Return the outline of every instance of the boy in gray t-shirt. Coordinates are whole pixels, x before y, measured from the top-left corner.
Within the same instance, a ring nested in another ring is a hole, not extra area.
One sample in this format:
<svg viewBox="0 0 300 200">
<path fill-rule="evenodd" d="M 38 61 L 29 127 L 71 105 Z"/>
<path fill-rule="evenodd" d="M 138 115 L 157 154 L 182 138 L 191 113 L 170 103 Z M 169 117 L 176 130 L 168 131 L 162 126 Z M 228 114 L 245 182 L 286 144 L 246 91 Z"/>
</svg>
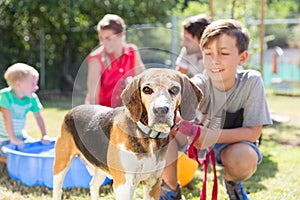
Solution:
<svg viewBox="0 0 300 200">
<path fill-rule="evenodd" d="M 213 146 L 218 164 L 224 166 L 224 176 L 226 189 L 230 199 L 248 199 L 246 193 L 243 188 L 242 181 L 251 177 L 256 170 L 257 164 L 261 162 L 262 157 L 260 152 L 255 144 L 262 132 L 263 125 L 272 124 L 265 95 L 263 83 L 260 73 L 252 70 L 237 70 L 237 67 L 243 65 L 249 56 L 247 51 L 249 40 L 249 36 L 247 30 L 241 27 L 239 22 L 232 20 L 219 20 L 214 22 L 205 29 L 200 45 L 202 48 L 207 75 L 196 75 L 192 79 L 203 92 L 204 100 L 200 103 L 199 107 L 201 115 L 200 120 L 203 125 L 201 128 L 201 135 L 194 145 L 199 149 L 205 149 Z"/>
<path fill-rule="evenodd" d="M 204 150 L 213 147 L 217 163 L 224 167 L 224 176 L 226 189 L 230 200 L 237 199 L 248 199 L 247 194 L 243 188 L 242 181 L 251 177 L 255 172 L 257 168 L 257 164 L 261 162 L 262 156 L 256 144 L 261 134 L 264 125 L 272 124 L 265 95 L 263 81 L 259 72 L 252 70 L 238 70 L 238 66 L 244 65 L 248 58 L 248 50 L 249 38 L 248 31 L 241 27 L 240 23 L 234 20 L 217 20 L 207 26 L 202 36 L 200 44 L 203 54 L 203 59 L 206 73 L 202 74 L 198 74 L 191 79 L 202 91 L 204 97 L 199 106 L 200 115 L 199 118 L 201 126 L 201 135 L 194 144 L 197 149 Z M 179 127 L 179 132 L 189 131 L 192 134 L 193 129 L 185 129 Z M 171 131 L 171 136 L 176 134 Z"/>
<path fill-rule="evenodd" d="M 241 127 L 250 127 L 260 125 L 270 124 L 270 117 L 268 107 L 264 90 L 263 81 L 260 73 L 256 71 L 252 70 L 239 70 L 236 74 L 236 80 L 233 87 L 226 91 L 221 91 L 214 87 L 212 81 L 205 75 L 199 74 L 193 77 L 192 80 L 203 92 L 203 98 L 200 104 L 199 108 L 201 115 L 200 119 L 202 124 L 206 124 L 215 118 L 220 118 L 219 122 L 222 122 L 215 128 L 222 128 L 225 124 L 226 119 L 235 113 L 240 112 L 241 116 L 236 116 L 241 118 L 243 122 L 234 126 Z"/>
</svg>

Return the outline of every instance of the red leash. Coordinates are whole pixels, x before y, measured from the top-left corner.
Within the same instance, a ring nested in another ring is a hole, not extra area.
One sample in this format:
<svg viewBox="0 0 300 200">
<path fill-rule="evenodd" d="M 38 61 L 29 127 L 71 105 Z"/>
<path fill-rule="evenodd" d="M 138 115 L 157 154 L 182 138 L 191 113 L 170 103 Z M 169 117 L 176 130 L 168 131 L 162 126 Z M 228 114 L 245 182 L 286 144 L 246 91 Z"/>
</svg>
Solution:
<svg viewBox="0 0 300 200">
<path fill-rule="evenodd" d="M 216 171 L 216 164 L 215 157 L 213 149 L 212 149 L 206 154 L 205 159 L 200 159 L 198 156 L 198 150 L 194 145 L 194 144 L 200 136 L 201 132 L 200 125 L 195 122 L 182 121 L 179 126 L 178 130 L 179 132 L 188 136 L 192 136 L 195 132 L 196 133 L 190 145 L 189 145 L 187 154 L 189 158 L 195 159 L 198 163 L 199 165 L 203 165 L 204 169 L 204 173 L 202 189 L 200 193 L 200 200 L 206 200 L 206 188 L 208 168 L 210 162 L 211 160 L 212 164 L 214 175 L 214 183 L 212 191 L 212 200 L 217 200 L 218 185 Z"/>
</svg>

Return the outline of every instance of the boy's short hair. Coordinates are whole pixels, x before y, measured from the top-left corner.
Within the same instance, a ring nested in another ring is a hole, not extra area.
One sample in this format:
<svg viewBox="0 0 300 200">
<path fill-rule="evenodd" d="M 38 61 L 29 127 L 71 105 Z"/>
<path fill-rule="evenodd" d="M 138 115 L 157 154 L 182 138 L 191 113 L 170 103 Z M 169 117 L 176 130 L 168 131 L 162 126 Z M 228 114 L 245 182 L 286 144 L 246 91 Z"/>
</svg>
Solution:
<svg viewBox="0 0 300 200">
<path fill-rule="evenodd" d="M 204 30 L 205 30 L 206 26 L 208 26 L 210 23 L 210 18 L 205 14 L 200 14 L 198 15 L 192 16 L 184 20 L 182 24 L 184 29 L 185 30 L 189 33 L 194 37 L 195 36 L 200 40 Z"/>
<path fill-rule="evenodd" d="M 38 71 L 34 68 L 26 64 L 22 63 L 17 63 L 15 64 L 14 64 L 7 69 L 4 75 L 4 77 L 6 81 L 9 86 L 13 86 L 16 81 L 21 81 L 29 77 L 29 76 L 38 77 L 39 77 L 39 75 Z"/>
<path fill-rule="evenodd" d="M 97 29 L 98 33 L 101 30 L 112 30 L 117 34 L 124 32 L 126 28 L 126 26 L 123 19 L 119 16 L 114 14 L 107 14 L 98 22 Z"/>
<path fill-rule="evenodd" d="M 202 49 L 206 47 L 212 41 L 217 38 L 222 34 L 225 34 L 232 37 L 236 38 L 236 45 L 238 49 L 239 53 L 241 53 L 247 50 L 248 49 L 249 41 L 249 34 L 247 29 L 242 27 L 241 23 L 235 20 L 229 19 L 221 19 L 223 20 L 218 20 L 213 22 L 205 28 L 204 33 L 203 33 L 200 45 L 201 45 Z"/>
</svg>

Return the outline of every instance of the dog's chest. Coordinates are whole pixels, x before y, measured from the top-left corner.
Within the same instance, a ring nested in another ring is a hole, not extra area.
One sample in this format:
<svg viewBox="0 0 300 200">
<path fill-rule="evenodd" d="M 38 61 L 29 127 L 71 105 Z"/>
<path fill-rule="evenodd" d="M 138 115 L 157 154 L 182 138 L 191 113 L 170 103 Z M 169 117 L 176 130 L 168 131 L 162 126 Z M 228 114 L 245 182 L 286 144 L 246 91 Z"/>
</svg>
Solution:
<svg viewBox="0 0 300 200">
<path fill-rule="evenodd" d="M 110 139 L 110 144 L 108 148 L 108 165 L 114 168 L 118 167 L 126 172 L 134 173 L 138 172 L 142 172 L 144 173 L 156 171 L 163 168 L 165 164 L 165 155 L 167 147 L 166 143 L 167 139 L 153 139 L 149 138 L 144 135 L 139 135 L 140 132 L 137 130 L 135 125 L 128 123 L 126 127 L 121 125 L 120 120 L 118 124 L 114 124 L 111 132 Z"/>
<path fill-rule="evenodd" d="M 125 149 L 125 145 L 120 143 L 119 147 L 120 151 L 119 152 L 120 164 L 121 164 L 124 171 L 132 173 L 133 172 L 154 173 L 152 172 L 161 169 L 165 166 L 165 161 L 164 157 L 165 152 L 164 149 L 160 150 L 156 152 L 143 153 L 139 153 L 128 151 Z"/>
</svg>

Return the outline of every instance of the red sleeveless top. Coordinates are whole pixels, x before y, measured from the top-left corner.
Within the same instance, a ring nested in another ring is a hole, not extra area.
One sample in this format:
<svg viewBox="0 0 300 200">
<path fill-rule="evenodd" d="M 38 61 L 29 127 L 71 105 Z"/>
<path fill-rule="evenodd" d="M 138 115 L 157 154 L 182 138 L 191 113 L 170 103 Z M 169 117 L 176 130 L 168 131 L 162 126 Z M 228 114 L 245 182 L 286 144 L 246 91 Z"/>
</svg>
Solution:
<svg viewBox="0 0 300 200">
<path fill-rule="evenodd" d="M 93 55 L 89 55 L 88 62 L 93 58 L 97 58 L 100 64 L 101 68 L 101 72 L 100 76 L 101 78 L 100 89 L 98 95 L 98 104 L 110 107 L 117 107 L 122 105 L 122 101 L 120 95 L 126 86 L 126 78 L 130 76 L 134 76 L 135 55 L 134 48 L 130 46 L 123 47 L 123 53 L 120 59 L 119 59 L 112 54 L 107 54 L 110 60 L 110 64 L 107 68 L 103 60 L 104 50 L 102 49 L 100 53 Z"/>
</svg>

